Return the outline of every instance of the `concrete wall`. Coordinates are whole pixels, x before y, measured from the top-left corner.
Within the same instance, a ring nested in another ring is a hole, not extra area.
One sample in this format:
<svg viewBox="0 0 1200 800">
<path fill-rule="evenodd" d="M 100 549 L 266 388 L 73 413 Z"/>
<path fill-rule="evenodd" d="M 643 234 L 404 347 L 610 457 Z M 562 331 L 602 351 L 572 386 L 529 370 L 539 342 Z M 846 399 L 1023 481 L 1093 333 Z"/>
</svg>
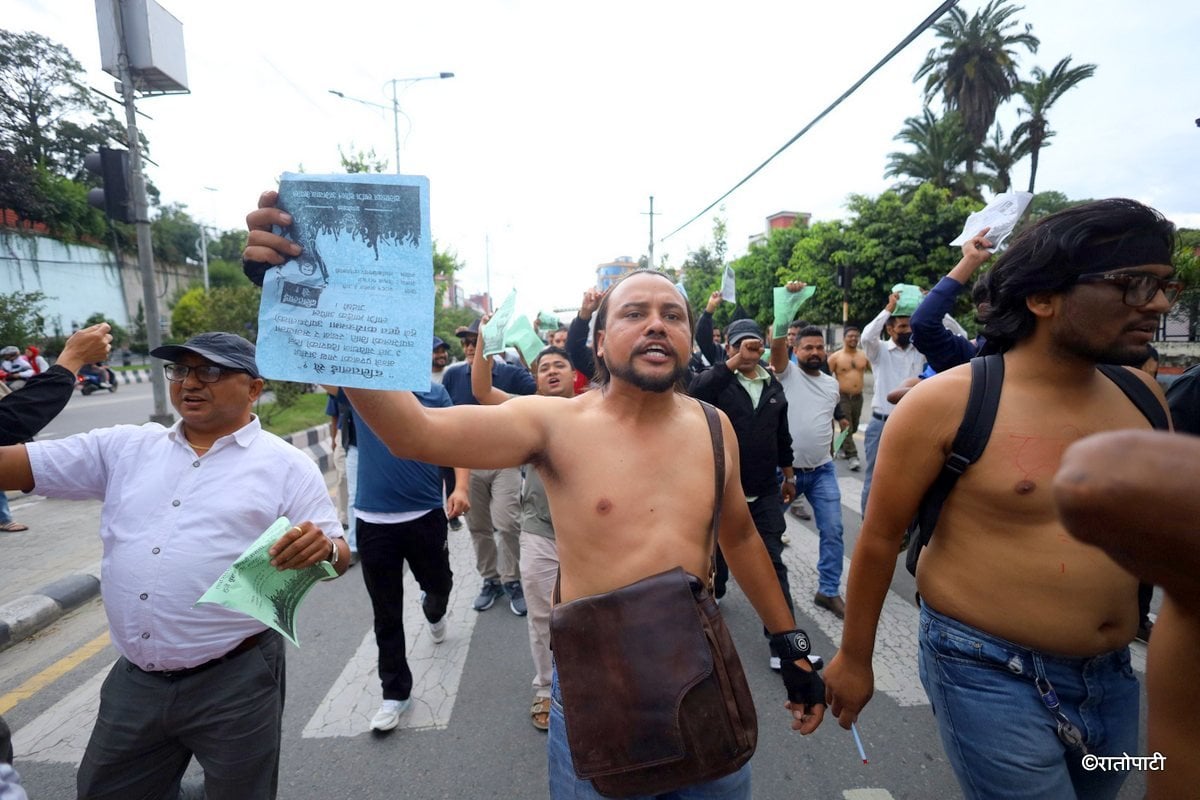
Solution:
<svg viewBox="0 0 1200 800">
<path fill-rule="evenodd" d="M 138 305 L 143 296 L 141 276 L 133 253 L 125 256 L 118 265 L 110 249 L 77 244 L 67 244 L 47 237 L 0 228 L 0 293 L 41 291 L 46 297 L 45 306 L 46 332 L 68 334 L 94 313 L 100 312 L 128 329 L 136 317 Z M 169 322 L 168 300 L 193 282 L 202 280 L 202 268 L 197 265 L 171 265 L 155 263 L 156 287 L 161 315 Z"/>
</svg>

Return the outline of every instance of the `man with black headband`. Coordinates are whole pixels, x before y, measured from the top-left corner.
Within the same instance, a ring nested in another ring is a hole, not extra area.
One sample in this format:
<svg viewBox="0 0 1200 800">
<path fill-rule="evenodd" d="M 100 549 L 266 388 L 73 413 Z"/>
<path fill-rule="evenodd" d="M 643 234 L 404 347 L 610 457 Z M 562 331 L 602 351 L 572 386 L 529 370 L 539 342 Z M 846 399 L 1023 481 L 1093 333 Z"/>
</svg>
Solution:
<svg viewBox="0 0 1200 800">
<path fill-rule="evenodd" d="M 1066 447 L 1084 435 L 1109 430 L 1150 428 L 1148 416 L 1165 407 L 1160 389 L 1145 373 L 1129 368 L 1112 379 L 1096 365 L 1143 363 L 1158 323 L 1181 289 L 1172 266 L 1174 227 L 1154 210 L 1128 199 L 1092 202 L 1044 218 L 1023 233 L 995 263 L 988 284 L 989 309 L 983 333 L 1003 354 L 1003 383 L 993 427 L 982 455 L 968 466 L 943 505 L 934 536 L 921 555 L 916 578 L 921 601 L 920 672 L 940 727 L 944 747 L 966 797 L 1114 798 L 1127 772 L 1087 769 L 1093 758 L 1137 752 L 1139 692 L 1127 648 L 1137 629 L 1137 580 L 1107 555 L 1068 536 L 1056 510 L 1052 483 Z M 879 450 L 877 476 L 850 567 L 843 643 L 826 676 L 831 712 L 848 728 L 872 695 L 874 637 L 902 534 L 947 457 L 967 404 L 973 369 L 965 364 L 920 382 L 893 412 Z M 1128 378 L 1130 395 L 1114 381 Z"/>
</svg>

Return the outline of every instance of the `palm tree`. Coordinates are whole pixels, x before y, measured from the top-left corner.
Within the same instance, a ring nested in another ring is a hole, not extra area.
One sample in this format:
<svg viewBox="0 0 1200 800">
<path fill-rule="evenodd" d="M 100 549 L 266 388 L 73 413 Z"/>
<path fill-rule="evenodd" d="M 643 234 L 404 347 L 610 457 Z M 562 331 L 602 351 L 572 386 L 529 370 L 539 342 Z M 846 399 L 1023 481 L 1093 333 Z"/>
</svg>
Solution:
<svg viewBox="0 0 1200 800">
<path fill-rule="evenodd" d="M 993 174 L 985 179 L 994 193 L 998 194 L 1010 190 L 1012 185 L 1011 172 L 1016 163 L 1030 153 L 1029 140 L 1020 129 L 1015 130 L 1006 141 L 1001 127 L 997 122 L 990 140 L 983 145 L 979 152 L 979 159 L 984 167 L 991 170 Z"/>
<path fill-rule="evenodd" d="M 1018 82 L 1016 49 L 1022 46 L 1035 53 L 1041 41 L 1031 33 L 1031 25 L 1027 24 L 1020 28 L 1020 23 L 1011 17 L 1024 8 L 1005 4 L 1003 0 L 990 0 L 985 6 L 970 17 L 959 7 L 952 7 L 947 16 L 932 27 L 943 42 L 928 53 L 914 80 L 926 79 L 924 91 L 927 102 L 939 93 L 943 96 L 946 108 L 960 112 L 965 133 L 976 151 L 981 147 L 993 123 L 998 106 L 1012 95 Z M 975 156 L 973 151 L 966 160 L 967 174 L 973 176 Z"/>
<path fill-rule="evenodd" d="M 1016 89 L 1026 103 L 1026 108 L 1017 110 L 1019 115 L 1028 115 L 1028 119 L 1018 125 L 1013 135 L 1020 135 L 1027 139 L 1031 162 L 1031 171 L 1028 191 L 1033 193 L 1039 161 L 1040 150 L 1048 145 L 1048 140 L 1055 134 L 1049 127 L 1046 114 L 1050 107 L 1069 90 L 1095 73 L 1096 65 L 1086 64 L 1075 67 L 1070 66 L 1071 56 L 1061 59 L 1048 74 L 1038 66 L 1032 69 L 1032 80 L 1019 82 Z"/>
<path fill-rule="evenodd" d="M 960 117 L 952 111 L 940 119 L 926 106 L 921 117 L 909 117 L 894 139 L 910 145 L 915 149 L 911 152 L 894 152 L 889 154 L 885 177 L 908 177 L 898 187 L 905 197 L 926 181 L 957 195 L 975 194 L 973 182 L 959 169 L 973 149 L 964 134 Z"/>
</svg>

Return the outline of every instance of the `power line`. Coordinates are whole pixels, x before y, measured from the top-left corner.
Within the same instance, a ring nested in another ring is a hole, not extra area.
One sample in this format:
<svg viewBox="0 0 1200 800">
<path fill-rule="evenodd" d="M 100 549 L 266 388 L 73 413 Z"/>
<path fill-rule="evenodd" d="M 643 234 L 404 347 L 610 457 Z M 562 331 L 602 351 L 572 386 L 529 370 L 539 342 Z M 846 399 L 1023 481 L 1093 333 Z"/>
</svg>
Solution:
<svg viewBox="0 0 1200 800">
<path fill-rule="evenodd" d="M 716 206 L 752 178 L 799 139 L 852 94 L 881 68 L 935 22 L 941 16 L 958 2 L 956 0 L 946 0 L 882 59 L 840 96 L 769 157 L 731 188 L 690 219 L 663 237 L 660 241 L 664 241 L 690 225 Z"/>
</svg>

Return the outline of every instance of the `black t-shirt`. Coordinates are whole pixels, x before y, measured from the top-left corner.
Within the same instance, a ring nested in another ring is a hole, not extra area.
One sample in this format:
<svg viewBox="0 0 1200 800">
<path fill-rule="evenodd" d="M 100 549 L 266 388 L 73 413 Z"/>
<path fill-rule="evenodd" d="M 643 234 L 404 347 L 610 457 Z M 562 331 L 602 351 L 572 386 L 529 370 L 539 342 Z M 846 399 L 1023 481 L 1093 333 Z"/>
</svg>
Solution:
<svg viewBox="0 0 1200 800">
<path fill-rule="evenodd" d="M 1168 404 L 1172 417 L 1175 430 L 1194 435 L 1200 435 L 1200 363 L 1191 367 L 1172 383 L 1166 393 Z"/>
</svg>

